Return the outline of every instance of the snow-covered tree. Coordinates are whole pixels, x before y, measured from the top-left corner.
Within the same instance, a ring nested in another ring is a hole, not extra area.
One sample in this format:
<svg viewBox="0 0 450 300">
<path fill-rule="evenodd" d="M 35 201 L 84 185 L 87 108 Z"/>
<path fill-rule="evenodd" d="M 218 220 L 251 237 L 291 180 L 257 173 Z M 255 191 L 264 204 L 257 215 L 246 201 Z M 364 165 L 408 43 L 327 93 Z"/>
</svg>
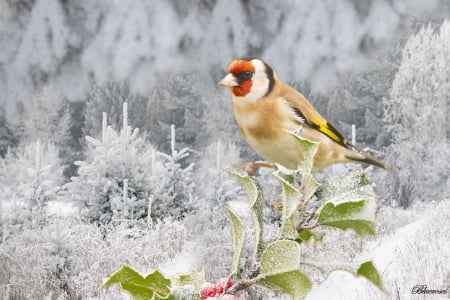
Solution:
<svg viewBox="0 0 450 300">
<path fill-rule="evenodd" d="M 38 139 L 42 141 L 48 141 L 54 143 L 60 147 L 67 146 L 72 137 L 70 131 L 72 125 L 70 112 L 68 104 L 61 101 L 51 100 L 48 96 L 45 90 L 34 97 L 30 106 L 25 108 L 24 114 L 21 119 L 22 141 L 25 143 Z"/>
<path fill-rule="evenodd" d="M 181 167 L 180 162 L 187 154 L 187 149 L 177 152 L 174 148 L 171 156 L 156 150 L 145 138 L 140 136 L 138 128 L 133 130 L 128 121 L 127 103 L 123 103 L 123 110 L 122 127 L 119 132 L 107 125 L 107 114 L 103 113 L 102 136 L 98 139 L 89 136 L 85 137 L 91 147 L 87 154 L 86 160 L 75 162 L 79 167 L 77 176 L 72 177 L 72 182 L 65 184 L 66 195 L 78 204 L 81 216 L 89 221 L 107 223 L 113 221 L 135 220 L 147 218 L 149 216 L 159 219 L 170 216 L 180 218 L 191 205 L 192 191 L 192 166 Z"/>
<path fill-rule="evenodd" d="M 450 166 L 450 127 L 449 123 L 450 107 L 450 77 L 449 73 L 450 65 L 450 22 L 445 21 L 438 31 L 431 25 L 423 28 L 416 34 L 409 38 L 403 50 L 402 61 L 393 83 L 391 94 L 384 102 L 384 122 L 392 135 L 393 143 L 390 149 L 390 160 L 399 170 L 397 186 L 398 200 L 402 206 L 408 206 L 411 201 L 416 200 L 428 201 L 442 198 L 449 194 L 450 188 L 449 170 Z"/>
<path fill-rule="evenodd" d="M 8 204 L 9 207 L 16 207 L 16 209 L 7 214 L 12 218 L 10 222 L 22 223 L 30 218 L 33 223 L 44 220 L 45 215 L 44 211 L 47 201 L 56 199 L 57 194 L 63 181 L 63 170 L 60 159 L 58 157 L 58 149 L 54 144 L 48 143 L 41 143 L 39 140 L 34 143 L 20 146 L 13 152 L 8 152 L 4 159 L 0 159 L 0 186 L 3 196 L 3 202 Z"/>
</svg>

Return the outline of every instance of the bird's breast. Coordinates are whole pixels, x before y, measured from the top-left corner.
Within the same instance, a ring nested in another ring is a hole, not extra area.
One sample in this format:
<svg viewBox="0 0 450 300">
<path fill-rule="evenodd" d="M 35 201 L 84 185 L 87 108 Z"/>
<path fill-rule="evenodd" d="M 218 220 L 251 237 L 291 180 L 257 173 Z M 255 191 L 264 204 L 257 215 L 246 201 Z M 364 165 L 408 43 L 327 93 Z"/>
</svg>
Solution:
<svg viewBox="0 0 450 300">
<path fill-rule="evenodd" d="M 268 161 L 282 164 L 286 167 L 295 169 L 302 155 L 295 140 L 286 130 L 294 131 L 299 128 L 299 124 L 295 122 L 294 118 L 289 117 L 292 114 L 283 103 L 272 103 L 261 101 L 257 103 L 244 103 L 235 101 L 233 105 L 236 121 L 241 132 L 244 138 L 256 153 Z"/>
</svg>

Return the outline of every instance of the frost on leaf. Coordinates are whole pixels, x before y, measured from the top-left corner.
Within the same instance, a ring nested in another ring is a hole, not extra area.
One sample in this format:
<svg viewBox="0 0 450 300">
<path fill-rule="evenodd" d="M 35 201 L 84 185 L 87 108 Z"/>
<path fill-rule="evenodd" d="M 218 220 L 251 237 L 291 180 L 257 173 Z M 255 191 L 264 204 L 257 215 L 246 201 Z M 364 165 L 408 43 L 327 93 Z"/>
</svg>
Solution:
<svg viewBox="0 0 450 300">
<path fill-rule="evenodd" d="M 301 196 L 298 190 L 282 177 L 280 175 L 278 171 L 273 175 L 280 181 L 282 188 L 281 200 L 282 210 L 282 228 L 281 232 L 283 237 L 294 239 L 297 234 L 295 227 L 297 223 L 297 218 L 295 214 L 294 214 L 300 202 Z"/>
<path fill-rule="evenodd" d="M 255 226 L 256 245 L 258 245 L 256 249 L 259 253 L 262 251 L 263 221 L 263 209 L 264 197 L 262 189 L 259 183 L 255 178 L 250 176 L 245 172 L 240 169 L 232 168 L 227 171 L 239 180 L 245 188 L 250 205 L 249 207 L 251 211 Z"/>
<path fill-rule="evenodd" d="M 310 291 L 312 284 L 308 277 L 299 270 L 300 264 L 300 247 L 298 243 L 293 241 L 281 240 L 283 241 L 277 241 L 269 245 L 263 253 L 261 257 L 261 263 L 260 270 L 261 274 L 266 276 L 264 280 L 265 285 L 276 290 L 280 290 L 291 295 L 295 299 L 301 299 Z"/>
<path fill-rule="evenodd" d="M 275 287 L 292 296 L 293 299 L 301 299 L 305 297 L 309 292 L 311 288 L 312 284 L 309 278 L 303 273 L 298 270 L 294 270 L 292 271 L 268 277 L 265 281 L 270 285 Z"/>
<path fill-rule="evenodd" d="M 269 275 L 273 275 L 290 271 L 298 269 L 300 262 L 300 247 L 298 243 L 291 241 L 284 240 L 280 241 L 277 241 L 269 245 L 263 253 L 261 259 L 261 274 Z"/>
<path fill-rule="evenodd" d="M 296 139 L 301 149 L 304 156 L 303 159 L 302 166 L 301 170 L 303 175 L 307 175 L 311 173 L 312 170 L 314 157 L 318 149 L 319 144 L 320 143 L 311 141 L 302 137 L 295 132 L 289 131 L 286 132 L 290 133 Z"/>
<path fill-rule="evenodd" d="M 155 295 L 165 298 L 171 294 L 170 285 L 171 287 L 171 281 L 163 276 L 159 271 L 155 271 L 144 278 L 137 272 L 128 266 L 126 264 L 105 281 L 101 288 L 107 287 L 113 284 L 119 284 L 122 290 L 127 291 L 135 299 L 151 299 Z"/>
<path fill-rule="evenodd" d="M 245 227 L 243 223 L 235 213 L 234 213 L 229 206 L 224 206 L 230 218 L 232 224 L 233 242 L 233 260 L 231 270 L 231 274 L 236 274 L 239 269 L 239 263 L 242 250 L 245 240 Z"/>
<path fill-rule="evenodd" d="M 205 279 L 205 274 L 203 269 L 199 272 L 192 270 L 190 273 L 184 274 L 179 275 L 177 279 L 177 285 L 182 286 L 188 285 L 192 285 L 197 291 L 206 280 Z"/>
<path fill-rule="evenodd" d="M 339 228 L 344 230 L 351 229 L 360 235 L 372 235 L 375 233 L 373 224 L 377 207 L 376 202 L 376 195 L 373 189 L 369 184 L 367 179 L 362 170 L 358 169 L 346 176 L 341 178 L 334 178 L 329 180 L 324 184 L 323 193 L 324 203 L 320 210 L 318 219 L 321 225 L 329 226 Z"/>
</svg>

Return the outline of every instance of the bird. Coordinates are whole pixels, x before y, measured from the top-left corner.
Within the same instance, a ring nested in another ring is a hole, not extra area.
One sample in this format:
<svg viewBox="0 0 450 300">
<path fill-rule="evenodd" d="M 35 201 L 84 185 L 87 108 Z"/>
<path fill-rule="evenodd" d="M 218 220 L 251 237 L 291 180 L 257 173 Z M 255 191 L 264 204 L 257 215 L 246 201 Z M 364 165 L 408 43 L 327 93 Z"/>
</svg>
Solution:
<svg viewBox="0 0 450 300">
<path fill-rule="evenodd" d="M 232 103 L 235 119 L 241 135 L 253 150 L 269 164 L 252 164 L 248 170 L 252 171 L 254 167 L 265 166 L 273 167 L 278 164 L 288 169 L 297 170 L 302 163 L 304 156 L 295 138 L 290 132 L 294 132 L 311 141 L 319 142 L 317 151 L 313 161 L 312 172 L 318 172 L 332 164 L 349 162 L 366 163 L 392 172 L 392 167 L 371 155 L 349 141 L 317 111 L 304 95 L 279 79 L 275 71 L 265 62 L 258 58 L 249 57 L 236 59 L 229 64 L 226 75 L 217 85 L 230 88 L 232 96 Z"/>
</svg>

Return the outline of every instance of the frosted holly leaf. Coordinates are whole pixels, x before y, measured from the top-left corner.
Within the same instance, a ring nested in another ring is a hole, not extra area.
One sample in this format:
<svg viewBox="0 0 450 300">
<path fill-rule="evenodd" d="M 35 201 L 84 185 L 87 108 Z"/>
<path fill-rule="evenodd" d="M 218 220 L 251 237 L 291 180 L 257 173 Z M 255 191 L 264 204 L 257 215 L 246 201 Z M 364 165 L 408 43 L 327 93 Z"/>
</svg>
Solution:
<svg viewBox="0 0 450 300">
<path fill-rule="evenodd" d="M 370 184 L 367 178 L 362 169 L 363 168 L 359 168 L 342 177 L 331 178 L 326 181 L 323 186 L 322 196 L 324 201 L 332 200 L 337 201 L 342 198 L 355 197 L 354 194 L 358 197 L 357 193 L 359 188 L 363 187 L 370 186 Z M 375 193 L 372 188 L 372 194 L 375 195 Z"/>
<path fill-rule="evenodd" d="M 285 130 L 297 140 L 298 144 L 302 151 L 304 157 L 303 158 L 302 166 L 301 170 L 303 175 L 308 175 L 311 173 L 313 165 L 314 157 L 316 154 L 318 149 L 319 143 L 317 142 L 311 141 L 305 138 L 300 136 L 297 132 L 290 131 Z"/>
<path fill-rule="evenodd" d="M 125 264 L 124 266 L 117 271 L 107 279 L 101 287 L 104 288 L 114 284 L 119 284 L 122 290 L 127 291 L 133 298 L 138 300 L 151 299 L 155 295 L 162 297 L 168 297 L 171 293 L 170 289 L 171 281 L 163 276 L 159 271 L 155 271 L 144 278 L 137 272 Z"/>
<path fill-rule="evenodd" d="M 260 270 L 261 274 L 268 275 L 268 276 L 286 272 L 298 269 L 300 265 L 300 246 L 296 242 L 285 240 L 281 240 L 272 243 L 266 248 L 261 257 L 261 263 Z"/>
<path fill-rule="evenodd" d="M 232 224 L 233 242 L 233 258 L 231 270 L 231 274 L 236 274 L 239 269 L 239 264 L 240 258 L 245 240 L 245 227 L 243 223 L 237 215 L 232 211 L 230 207 L 226 205 L 225 208 L 230 218 Z"/>
<path fill-rule="evenodd" d="M 312 285 L 311 281 L 307 275 L 298 270 L 291 271 L 276 275 L 273 275 L 265 279 L 265 282 L 268 283 L 267 287 L 274 287 L 274 290 L 279 290 L 292 296 L 293 299 L 302 299 L 310 292 Z"/>
<path fill-rule="evenodd" d="M 314 232 L 310 230 L 304 229 L 302 229 L 298 235 L 296 239 L 296 241 L 301 242 L 307 242 L 313 239 L 316 241 L 321 241 L 325 235 L 324 232 Z"/>
<path fill-rule="evenodd" d="M 203 283 L 206 282 L 205 277 L 204 271 L 203 269 L 199 272 L 192 270 L 190 273 L 184 274 L 179 275 L 177 279 L 177 284 L 181 286 L 188 285 L 192 285 L 196 291 L 197 290 L 198 290 Z"/>
<path fill-rule="evenodd" d="M 350 228 L 360 235 L 371 235 L 375 234 L 374 226 L 375 214 L 377 208 L 376 199 L 376 195 L 373 189 L 368 183 L 366 175 L 359 169 L 342 178 L 334 178 L 329 180 L 324 184 L 323 195 L 324 205 L 320 208 L 318 220 L 320 224 L 345 230 Z"/>
<path fill-rule="evenodd" d="M 314 194 L 319 187 L 320 185 L 310 174 L 303 176 L 302 181 L 303 181 L 304 189 L 304 201 L 306 201 L 310 199 Z"/>
<path fill-rule="evenodd" d="M 273 289 L 282 291 L 291 295 L 295 299 L 301 299 L 310 291 L 312 284 L 309 278 L 299 270 L 301 259 L 300 254 L 300 246 L 297 242 L 285 240 L 281 240 L 273 243 L 268 246 L 261 256 L 260 273 L 265 276 L 263 284 Z"/>
<path fill-rule="evenodd" d="M 331 202 L 324 204 L 320 211 L 318 219 L 320 224 L 345 230 L 350 228 L 360 235 L 373 235 L 375 232 L 373 221 L 377 207 L 374 199 L 369 199 L 365 200 L 344 202 L 337 205 Z"/>
<path fill-rule="evenodd" d="M 281 198 L 282 212 L 282 228 L 281 232 L 283 237 L 294 239 L 296 235 L 295 224 L 296 226 L 296 219 L 294 214 L 297 209 L 301 199 L 301 195 L 297 189 L 291 184 L 282 177 L 280 175 L 278 171 L 273 174 L 280 181 L 282 188 Z"/>
<path fill-rule="evenodd" d="M 242 169 L 234 168 L 230 168 L 226 171 L 230 174 L 237 178 L 243 185 L 247 193 L 247 196 L 250 203 L 250 207 L 253 207 L 258 200 L 260 192 L 260 188 L 259 185 L 255 179 L 249 176 L 247 172 L 243 171 Z"/>
<path fill-rule="evenodd" d="M 243 185 L 246 191 L 248 199 L 250 203 L 249 207 L 252 213 L 252 216 L 254 220 L 256 235 L 256 244 L 257 246 L 256 251 L 262 251 L 263 221 L 263 201 L 264 201 L 262 188 L 257 180 L 253 177 L 249 176 L 247 172 L 246 172 L 241 169 L 233 168 L 229 168 L 227 171 L 232 175 L 236 177 Z"/>
<path fill-rule="evenodd" d="M 364 277 L 368 280 L 378 288 L 383 291 L 384 290 L 382 282 L 381 277 L 377 270 L 371 261 L 369 261 L 362 264 L 361 265 L 358 269 L 356 274 L 359 276 Z"/>
<path fill-rule="evenodd" d="M 295 240 L 298 234 L 297 231 L 296 226 L 299 222 L 300 221 L 298 216 L 294 214 L 288 219 L 287 220 L 283 220 L 281 231 L 281 237 L 286 239 Z"/>
</svg>

